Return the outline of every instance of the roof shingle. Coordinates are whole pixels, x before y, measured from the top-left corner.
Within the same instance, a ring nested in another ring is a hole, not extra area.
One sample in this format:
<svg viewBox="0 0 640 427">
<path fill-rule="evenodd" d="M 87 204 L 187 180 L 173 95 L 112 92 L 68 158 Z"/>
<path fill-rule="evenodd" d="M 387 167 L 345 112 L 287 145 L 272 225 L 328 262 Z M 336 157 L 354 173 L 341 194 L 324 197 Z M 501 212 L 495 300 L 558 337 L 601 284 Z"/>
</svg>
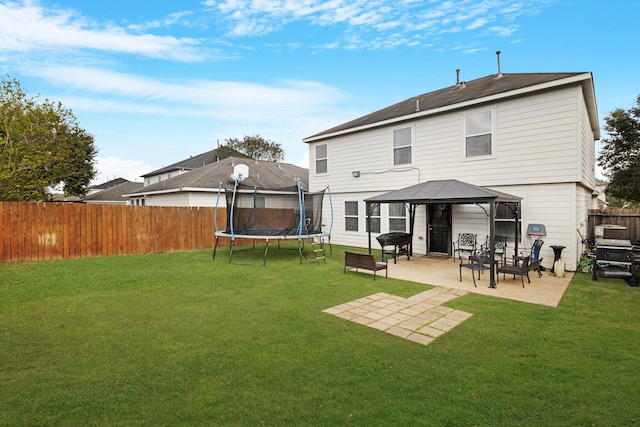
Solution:
<svg viewBox="0 0 640 427">
<path fill-rule="evenodd" d="M 303 168 L 289 163 L 280 163 L 264 161 L 255 161 L 251 159 L 233 157 L 229 157 L 210 164 L 147 186 L 134 193 L 137 194 L 145 194 L 157 192 L 181 191 L 185 189 L 192 191 L 217 189 L 221 183 L 225 188 L 232 188 L 234 181 L 231 177 L 234 165 L 242 163 L 249 167 L 249 174 L 238 187 L 262 190 L 283 191 L 295 191 L 297 187 L 297 180 L 299 179 L 303 189 L 308 189 L 308 169 Z"/>
<path fill-rule="evenodd" d="M 193 170 L 202 167 L 220 160 L 220 157 L 226 157 L 219 154 L 218 148 L 210 151 L 190 157 L 172 164 L 142 175 L 143 178 L 177 170 Z"/>
<path fill-rule="evenodd" d="M 122 196 L 125 194 L 135 192 L 143 187 L 143 183 L 131 182 L 123 179 L 124 182 L 101 191 L 89 195 L 84 198 L 85 201 L 94 202 L 100 201 L 105 202 L 119 202 L 123 203 L 127 200 Z"/>
<path fill-rule="evenodd" d="M 309 140 L 338 132 L 350 130 L 412 115 L 420 112 L 424 112 L 462 104 L 488 97 L 529 87 L 583 74 L 583 72 L 563 72 L 559 73 L 506 73 L 499 75 L 491 75 L 438 90 L 413 97 L 366 115 L 313 135 L 304 140 Z"/>
</svg>

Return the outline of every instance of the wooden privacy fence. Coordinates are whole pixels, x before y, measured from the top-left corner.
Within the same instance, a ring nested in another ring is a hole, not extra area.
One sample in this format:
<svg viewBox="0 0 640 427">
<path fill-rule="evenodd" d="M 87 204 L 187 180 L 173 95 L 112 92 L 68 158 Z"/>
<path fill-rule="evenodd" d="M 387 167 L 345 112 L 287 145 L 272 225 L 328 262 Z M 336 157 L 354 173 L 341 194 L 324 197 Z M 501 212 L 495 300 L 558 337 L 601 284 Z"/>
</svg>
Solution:
<svg viewBox="0 0 640 427">
<path fill-rule="evenodd" d="M 166 207 L 87 204 L 13 202 L 0 202 L 0 262 L 26 261 L 127 254 L 139 254 L 213 248 L 215 242 L 214 207 Z M 226 209 L 218 209 L 216 217 L 219 229 L 224 230 L 226 226 Z M 218 246 L 229 246 L 229 238 L 221 238 Z"/>
<path fill-rule="evenodd" d="M 626 231 L 627 239 L 636 242 L 640 241 L 640 209 L 627 209 L 605 208 L 607 209 L 589 210 L 588 227 L 589 238 L 595 236 L 595 226 L 606 224 L 622 226 L 626 227 Z"/>
</svg>

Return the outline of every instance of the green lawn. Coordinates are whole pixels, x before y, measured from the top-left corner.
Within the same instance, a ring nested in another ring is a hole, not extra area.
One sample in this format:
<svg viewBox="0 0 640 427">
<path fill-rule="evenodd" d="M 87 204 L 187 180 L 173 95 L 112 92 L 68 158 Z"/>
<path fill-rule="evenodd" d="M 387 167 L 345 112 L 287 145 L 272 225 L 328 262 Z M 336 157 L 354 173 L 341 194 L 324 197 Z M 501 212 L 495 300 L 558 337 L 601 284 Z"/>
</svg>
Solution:
<svg viewBox="0 0 640 427">
<path fill-rule="evenodd" d="M 427 347 L 320 312 L 324 309 L 380 291 L 407 297 L 428 289 L 423 285 L 350 272 L 343 274 L 344 247 L 335 247 L 326 264 L 298 263 L 297 253 L 290 244 L 279 250 L 272 242 L 266 267 L 262 265 L 263 247 L 235 249 L 234 264 L 228 264 L 228 250 L 219 250 L 214 261 L 210 251 L 98 258 L 0 265 L 0 425 L 14 426 L 115 425 L 241 425 L 476 426 L 640 425 L 640 289 L 628 287 L 623 280 L 603 279 L 594 284 L 586 274 L 576 275 L 558 309 L 472 294 L 451 301 L 445 305 L 475 314 Z"/>
</svg>

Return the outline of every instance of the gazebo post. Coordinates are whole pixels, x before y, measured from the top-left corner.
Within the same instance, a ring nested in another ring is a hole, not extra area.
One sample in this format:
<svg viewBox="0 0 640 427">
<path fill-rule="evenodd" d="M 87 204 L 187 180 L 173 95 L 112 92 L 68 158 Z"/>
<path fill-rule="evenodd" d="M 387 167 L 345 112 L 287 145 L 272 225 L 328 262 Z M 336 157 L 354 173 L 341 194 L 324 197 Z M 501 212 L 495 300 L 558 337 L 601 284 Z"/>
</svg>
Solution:
<svg viewBox="0 0 640 427">
<path fill-rule="evenodd" d="M 495 232 L 495 219 L 496 203 L 497 203 L 494 199 L 490 204 L 490 215 L 489 234 L 490 254 L 489 258 L 490 262 L 490 288 L 496 288 L 495 275 L 495 265 L 494 261 L 495 257 L 495 246 L 494 242 Z"/>
<path fill-rule="evenodd" d="M 409 245 L 409 256 L 413 256 L 413 239 L 414 231 L 415 217 L 415 213 L 417 205 L 413 203 L 409 203 L 409 218 L 410 222 L 409 227 L 410 238 Z"/>
<path fill-rule="evenodd" d="M 521 202 L 517 202 L 515 209 L 514 215 L 515 217 L 515 231 L 514 236 L 515 234 L 514 251 L 514 257 L 518 257 L 518 244 L 520 236 L 519 235 L 519 219 L 521 207 Z"/>
<path fill-rule="evenodd" d="M 371 213 L 371 202 L 365 201 L 365 205 L 367 216 L 366 218 L 368 235 L 368 254 L 372 254 L 371 239 L 371 219 L 370 221 Z"/>
</svg>

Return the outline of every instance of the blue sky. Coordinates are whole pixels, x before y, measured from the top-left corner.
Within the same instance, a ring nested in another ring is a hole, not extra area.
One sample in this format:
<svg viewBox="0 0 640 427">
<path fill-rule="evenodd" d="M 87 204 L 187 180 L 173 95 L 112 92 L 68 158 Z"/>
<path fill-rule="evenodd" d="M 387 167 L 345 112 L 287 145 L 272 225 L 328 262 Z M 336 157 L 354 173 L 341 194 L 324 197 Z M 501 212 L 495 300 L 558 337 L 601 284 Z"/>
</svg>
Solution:
<svg viewBox="0 0 640 427">
<path fill-rule="evenodd" d="M 640 1 L 559 0 L 397 1 L 363 0 L 216 0 L 0 1 L 0 73 L 18 79 L 30 95 L 40 94 L 73 110 L 81 126 L 94 135 L 98 150 L 98 183 L 117 177 L 140 181 L 140 175 L 182 159 L 210 150 L 230 138 L 256 134 L 282 145 L 288 162 L 308 166 L 307 147 L 302 138 L 413 96 L 455 84 L 457 68 L 463 81 L 497 73 L 496 50 L 501 50 L 501 72 L 593 72 L 601 126 L 613 108 L 631 108 L 640 92 L 640 53 L 637 42 Z"/>
</svg>

